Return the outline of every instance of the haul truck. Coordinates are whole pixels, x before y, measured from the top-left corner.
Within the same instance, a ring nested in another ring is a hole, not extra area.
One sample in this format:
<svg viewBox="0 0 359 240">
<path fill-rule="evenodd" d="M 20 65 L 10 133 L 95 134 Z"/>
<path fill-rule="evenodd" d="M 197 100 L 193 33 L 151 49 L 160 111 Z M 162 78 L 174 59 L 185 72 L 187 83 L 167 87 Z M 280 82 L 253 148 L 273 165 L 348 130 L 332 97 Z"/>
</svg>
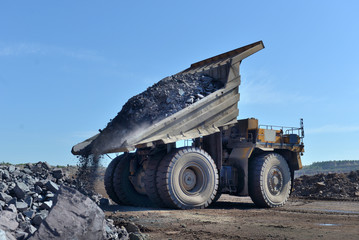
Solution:
<svg viewBox="0 0 359 240">
<path fill-rule="evenodd" d="M 126 146 L 110 149 L 107 153 L 125 152 L 112 160 L 106 170 L 104 182 L 107 193 L 112 200 L 119 204 L 141 206 L 154 205 L 181 209 L 204 208 L 217 200 L 223 192 L 238 196 L 249 196 L 258 207 L 276 207 L 284 205 L 291 191 L 295 170 L 302 169 L 301 156 L 304 151 L 303 136 L 304 138 L 303 120 L 298 128 L 290 127 L 262 126 L 258 124 L 258 120 L 253 118 L 237 120 L 239 95 L 238 87 L 242 81 L 238 70 L 243 59 L 264 48 L 262 41 L 254 43 L 210 58 L 193 64 L 181 73 L 200 73 L 221 81 L 224 87 L 146 129 L 140 134 L 126 141 Z M 92 142 L 98 135 L 74 146 L 72 150 L 73 154 L 79 154 L 83 148 Z M 191 139 L 189 146 L 177 146 L 175 142 Z"/>
</svg>

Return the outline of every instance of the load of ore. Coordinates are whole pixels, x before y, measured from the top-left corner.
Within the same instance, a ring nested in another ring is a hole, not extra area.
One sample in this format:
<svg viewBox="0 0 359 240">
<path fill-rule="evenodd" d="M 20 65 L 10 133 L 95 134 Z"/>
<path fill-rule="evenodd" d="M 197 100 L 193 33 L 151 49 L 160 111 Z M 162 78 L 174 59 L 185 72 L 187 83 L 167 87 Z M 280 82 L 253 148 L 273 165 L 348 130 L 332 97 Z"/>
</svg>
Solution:
<svg viewBox="0 0 359 240">
<path fill-rule="evenodd" d="M 129 99 L 117 116 L 107 124 L 106 128 L 102 130 L 99 136 L 88 146 L 82 151 L 81 155 L 86 157 L 92 154 L 97 155 L 105 153 L 110 149 L 126 146 L 126 139 L 133 138 L 143 130 L 152 125 L 198 101 L 213 92 L 221 88 L 223 84 L 210 77 L 199 74 L 179 74 L 167 77 L 150 87 L 145 91 Z"/>
<path fill-rule="evenodd" d="M 318 174 L 311 176 L 304 175 L 294 180 L 294 191 L 292 192 L 292 196 L 299 197 L 314 199 L 333 200 L 359 200 L 359 170 L 355 171 L 351 171 L 350 173 L 340 173 Z"/>
<path fill-rule="evenodd" d="M 167 77 L 158 82 L 143 92 L 129 99 L 115 118 L 110 121 L 95 140 L 80 152 L 79 160 L 78 179 L 82 182 L 88 182 L 87 188 L 90 189 L 97 174 L 98 165 L 102 154 L 109 152 L 109 150 L 127 146 L 127 142 L 133 140 L 147 128 L 198 101 L 210 94 L 223 87 L 223 83 L 203 74 L 180 74 L 182 73 Z"/>
</svg>

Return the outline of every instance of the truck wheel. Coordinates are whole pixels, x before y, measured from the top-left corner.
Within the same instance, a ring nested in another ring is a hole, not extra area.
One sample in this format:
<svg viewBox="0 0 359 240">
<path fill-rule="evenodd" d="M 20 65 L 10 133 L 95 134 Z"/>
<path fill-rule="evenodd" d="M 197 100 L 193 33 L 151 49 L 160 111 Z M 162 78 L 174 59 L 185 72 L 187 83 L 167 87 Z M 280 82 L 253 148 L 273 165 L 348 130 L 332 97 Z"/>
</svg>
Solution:
<svg viewBox="0 0 359 240">
<path fill-rule="evenodd" d="M 120 155 L 112 160 L 108 166 L 105 173 L 104 180 L 105 189 L 108 195 L 115 203 L 120 204 L 122 204 L 121 203 L 115 192 L 113 182 L 114 173 L 117 166 L 119 162 L 123 159 L 124 155 Z"/>
<path fill-rule="evenodd" d="M 222 194 L 222 188 L 219 183 L 218 187 L 217 192 L 211 204 L 213 204 L 217 202 L 221 196 Z"/>
<path fill-rule="evenodd" d="M 291 174 L 287 162 L 284 157 L 279 154 L 275 153 L 267 153 L 254 158 L 249 164 L 249 194 L 252 200 L 257 206 L 262 207 L 276 207 L 283 206 L 287 200 L 289 196 L 291 185 Z"/>
<path fill-rule="evenodd" d="M 182 148 L 171 154 L 166 155 L 159 165 L 157 175 L 157 188 L 160 196 L 165 204 L 169 207 L 184 209 L 199 208 L 205 208 L 211 203 L 217 193 L 218 183 L 218 172 L 215 164 L 212 158 L 204 151 L 197 148 Z"/>
<path fill-rule="evenodd" d="M 149 161 L 147 167 L 145 171 L 145 187 L 146 193 L 149 198 L 156 206 L 160 207 L 164 207 L 165 205 L 162 200 L 159 194 L 156 183 L 157 183 L 156 179 L 157 171 L 159 164 L 163 158 L 165 154 L 159 153 L 157 154 L 149 157 Z"/>
<path fill-rule="evenodd" d="M 130 174 L 129 170 L 130 164 L 131 159 L 136 155 L 134 154 L 126 154 L 119 162 L 116 167 L 114 174 L 113 182 L 115 191 L 118 198 L 122 204 L 127 205 L 139 206 L 144 207 L 148 207 L 152 205 L 151 202 L 147 196 L 139 193 L 136 191 L 129 178 Z"/>
</svg>

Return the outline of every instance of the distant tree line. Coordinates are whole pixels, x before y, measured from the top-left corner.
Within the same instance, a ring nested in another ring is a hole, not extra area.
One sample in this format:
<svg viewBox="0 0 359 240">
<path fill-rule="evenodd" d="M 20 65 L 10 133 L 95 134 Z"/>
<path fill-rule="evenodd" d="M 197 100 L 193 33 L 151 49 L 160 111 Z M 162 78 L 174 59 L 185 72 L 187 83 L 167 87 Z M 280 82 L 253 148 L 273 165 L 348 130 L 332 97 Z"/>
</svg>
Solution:
<svg viewBox="0 0 359 240">
<path fill-rule="evenodd" d="M 359 160 L 333 160 L 331 161 L 315 162 L 309 165 L 303 166 L 302 170 L 296 171 L 296 177 L 303 175 L 314 175 L 320 173 L 345 173 L 347 172 L 359 170 Z"/>
</svg>

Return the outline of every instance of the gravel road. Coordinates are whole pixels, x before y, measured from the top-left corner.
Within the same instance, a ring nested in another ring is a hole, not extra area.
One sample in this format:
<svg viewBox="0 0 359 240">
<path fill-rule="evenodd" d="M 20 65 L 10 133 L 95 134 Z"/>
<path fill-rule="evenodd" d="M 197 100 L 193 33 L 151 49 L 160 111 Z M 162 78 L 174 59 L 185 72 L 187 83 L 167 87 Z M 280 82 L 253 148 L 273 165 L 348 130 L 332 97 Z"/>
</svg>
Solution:
<svg viewBox="0 0 359 240">
<path fill-rule="evenodd" d="M 248 197 L 243 198 L 223 195 L 215 205 L 210 208 L 198 210 L 177 210 L 142 208 L 117 206 L 110 206 L 106 214 L 124 221 L 130 221 L 136 224 L 147 235 L 149 239 L 342 239 L 358 239 L 359 233 L 359 201 L 329 201 L 307 200 L 292 198 L 289 201 L 284 207 L 275 209 L 261 209 L 256 207 Z"/>
</svg>

